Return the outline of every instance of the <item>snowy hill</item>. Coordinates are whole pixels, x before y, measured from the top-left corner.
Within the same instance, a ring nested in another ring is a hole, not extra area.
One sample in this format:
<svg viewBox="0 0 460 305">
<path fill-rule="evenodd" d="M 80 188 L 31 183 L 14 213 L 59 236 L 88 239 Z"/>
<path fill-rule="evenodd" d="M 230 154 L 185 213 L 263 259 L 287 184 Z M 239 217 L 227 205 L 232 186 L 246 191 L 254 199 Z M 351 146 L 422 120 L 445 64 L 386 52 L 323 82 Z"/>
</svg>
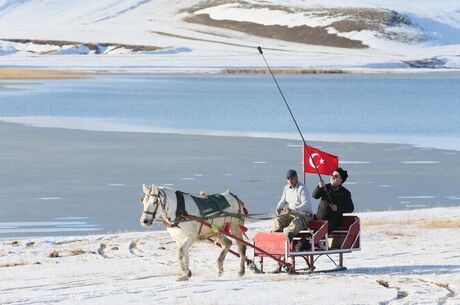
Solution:
<svg viewBox="0 0 460 305">
<path fill-rule="evenodd" d="M 309 67 L 390 67 L 397 68 L 418 67 L 441 68 L 460 68 L 460 2 L 447 0 L 433 2 L 428 0 L 414 1 L 352 0 L 348 1 L 254 0 L 237 1 L 217 0 L 187 0 L 183 1 L 123 0 L 78 1 L 42 0 L 0 0 L 0 64 L 78 68 L 118 67 L 159 68 L 169 67 L 199 69 L 212 69 L 218 67 L 256 67 L 261 66 L 254 48 L 260 44 L 271 52 L 271 61 L 275 66 L 304 68 Z"/>
</svg>

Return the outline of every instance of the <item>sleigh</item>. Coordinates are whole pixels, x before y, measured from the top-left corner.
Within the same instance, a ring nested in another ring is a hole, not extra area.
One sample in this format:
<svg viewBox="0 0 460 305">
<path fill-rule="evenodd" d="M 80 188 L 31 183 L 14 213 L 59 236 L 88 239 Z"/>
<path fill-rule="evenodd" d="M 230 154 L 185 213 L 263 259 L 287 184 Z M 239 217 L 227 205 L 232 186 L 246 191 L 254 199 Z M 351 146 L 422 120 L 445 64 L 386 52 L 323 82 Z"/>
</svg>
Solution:
<svg viewBox="0 0 460 305">
<path fill-rule="evenodd" d="M 290 242 L 285 234 L 281 233 L 261 232 L 257 232 L 254 236 L 252 244 L 236 237 L 229 233 L 219 229 L 221 233 L 237 240 L 253 249 L 253 260 L 246 257 L 246 262 L 257 272 L 264 272 L 264 259 L 269 258 L 278 263 L 279 271 L 284 267 L 287 272 L 293 274 L 300 271 L 315 272 L 326 272 L 346 270 L 343 257 L 345 254 L 360 250 L 360 219 L 356 216 L 348 215 L 343 217 L 337 229 L 328 233 L 328 222 L 325 220 L 312 220 L 305 229 L 300 231 L 298 235 Z M 318 258 L 326 256 L 335 267 L 323 270 L 316 270 L 315 264 Z M 305 249 L 297 250 L 297 245 L 302 240 L 309 246 Z M 297 268 L 297 260 L 302 259 L 306 264 L 306 268 Z M 209 223 L 198 218 L 191 218 L 207 226 L 211 226 Z M 229 252 L 239 257 L 239 254 L 231 250 Z M 259 266 L 257 266 L 256 259 L 259 258 Z"/>
<path fill-rule="evenodd" d="M 257 232 L 253 238 L 254 264 L 258 257 L 260 266 L 258 269 L 263 272 L 264 266 L 264 258 L 268 257 L 272 258 L 275 257 L 280 269 L 284 266 L 289 272 L 294 273 L 301 270 L 305 270 L 309 272 L 317 272 L 315 265 L 316 260 L 322 256 L 326 256 L 336 266 L 332 269 L 324 270 L 321 271 L 337 271 L 346 269 L 343 263 L 343 258 L 344 254 L 360 250 L 360 221 L 358 216 L 343 216 L 340 224 L 338 228 L 332 232 L 328 232 L 328 223 L 324 220 L 312 220 L 304 230 L 300 231 L 298 235 L 290 242 L 285 234 L 281 233 Z M 297 260 L 302 259 L 306 264 L 306 268 L 301 269 L 297 267 Z M 299 243 L 304 243 L 304 247 L 299 249 Z"/>
</svg>

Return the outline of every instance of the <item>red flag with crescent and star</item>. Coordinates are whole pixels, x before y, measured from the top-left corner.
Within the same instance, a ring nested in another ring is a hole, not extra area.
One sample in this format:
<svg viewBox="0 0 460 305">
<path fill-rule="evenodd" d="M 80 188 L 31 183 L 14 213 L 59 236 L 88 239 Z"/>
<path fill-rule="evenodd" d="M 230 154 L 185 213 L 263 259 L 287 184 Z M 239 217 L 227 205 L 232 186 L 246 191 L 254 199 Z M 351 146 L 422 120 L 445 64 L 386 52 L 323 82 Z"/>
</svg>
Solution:
<svg viewBox="0 0 460 305">
<path fill-rule="evenodd" d="M 305 145 L 303 145 L 303 158 L 304 172 L 309 173 L 317 173 L 315 169 L 315 164 L 320 174 L 331 175 L 338 166 L 339 161 L 339 157 L 320 150 L 309 145 L 307 150 Z M 310 152 L 311 158 L 308 152 Z"/>
</svg>

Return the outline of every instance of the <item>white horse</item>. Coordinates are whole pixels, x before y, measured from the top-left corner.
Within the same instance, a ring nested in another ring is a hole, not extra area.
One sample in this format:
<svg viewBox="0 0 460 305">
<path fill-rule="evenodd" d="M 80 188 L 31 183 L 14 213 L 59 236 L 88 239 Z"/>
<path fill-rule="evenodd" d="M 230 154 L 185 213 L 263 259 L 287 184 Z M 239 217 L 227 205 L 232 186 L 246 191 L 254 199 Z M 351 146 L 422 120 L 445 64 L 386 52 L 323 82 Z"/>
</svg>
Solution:
<svg viewBox="0 0 460 305">
<path fill-rule="evenodd" d="M 143 206 L 143 210 L 140 220 L 141 225 L 147 227 L 151 226 L 154 220 L 160 220 L 165 224 L 167 230 L 178 246 L 178 257 L 182 274 L 176 279 L 180 281 L 188 280 L 192 274 L 189 268 L 189 248 L 195 241 L 208 239 L 214 237 L 216 242 L 220 243 L 222 250 L 217 260 L 216 269 L 219 276 L 223 273 L 223 261 L 232 244 L 231 240 L 217 230 L 209 227 L 197 221 L 192 221 L 184 215 L 191 215 L 205 220 L 200 214 L 199 208 L 191 196 L 186 193 L 182 193 L 184 198 L 183 205 L 177 199 L 175 191 L 168 188 L 156 187 L 155 185 L 147 186 L 144 183 L 143 188 L 144 196 L 140 199 Z M 226 208 L 207 221 L 211 222 L 222 231 L 227 223 L 232 234 L 241 239 L 242 237 L 242 231 L 240 225 L 244 225 L 244 203 L 228 191 L 222 194 L 225 198 L 230 206 Z M 245 274 L 245 258 L 246 246 L 237 241 L 240 258 L 240 264 L 238 273 L 239 277 Z"/>
</svg>

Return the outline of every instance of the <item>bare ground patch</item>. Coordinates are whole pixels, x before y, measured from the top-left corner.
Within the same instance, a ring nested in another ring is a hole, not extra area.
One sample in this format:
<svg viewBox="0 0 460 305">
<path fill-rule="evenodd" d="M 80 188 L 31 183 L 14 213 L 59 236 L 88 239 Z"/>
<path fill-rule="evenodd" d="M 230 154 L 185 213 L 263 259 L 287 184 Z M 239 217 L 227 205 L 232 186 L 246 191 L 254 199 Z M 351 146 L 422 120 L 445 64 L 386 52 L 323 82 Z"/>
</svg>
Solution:
<svg viewBox="0 0 460 305">
<path fill-rule="evenodd" d="M 279 4 L 263 3 L 252 3 L 241 0 L 237 1 L 221 0 L 208 0 L 188 8 L 182 9 L 178 13 L 186 13 L 190 16 L 183 18 L 186 22 L 202 24 L 208 26 L 224 28 L 242 32 L 257 36 L 300 43 L 346 48 L 364 48 L 369 47 L 360 41 L 347 38 L 328 32 L 328 28 L 332 28 L 339 33 L 368 30 L 374 31 L 384 38 L 402 41 L 411 41 L 424 39 L 417 35 L 410 37 L 399 31 L 394 32 L 387 27 L 404 25 L 414 27 L 409 18 L 395 11 L 377 8 L 366 8 L 358 7 L 350 8 L 320 7 L 284 6 Z M 214 20 L 206 14 L 200 14 L 200 10 L 219 6 L 229 4 L 245 9 L 265 9 L 293 14 L 303 13 L 306 17 L 310 16 L 322 18 L 337 18 L 342 19 L 325 26 L 312 27 L 304 26 L 289 27 L 278 25 L 264 25 L 256 23 L 231 20 Z"/>
<path fill-rule="evenodd" d="M 183 18 L 187 22 L 228 29 L 246 33 L 251 35 L 274 39 L 299 43 L 315 45 L 320 45 L 344 48 L 367 48 L 368 46 L 359 41 L 337 36 L 336 34 L 329 34 L 325 28 L 317 27 L 299 26 L 291 27 L 276 25 L 265 25 L 249 22 L 242 22 L 230 20 L 216 20 L 212 19 L 206 13 Z"/>
<path fill-rule="evenodd" d="M 204 1 L 197 4 L 193 6 L 179 10 L 178 13 L 187 13 L 191 14 L 196 12 L 197 11 L 211 7 L 229 3 L 231 3 L 248 4 L 248 2 L 244 1 L 240 1 L 220 0 L 207 0 L 209 1 Z"/>
<path fill-rule="evenodd" d="M 102 54 L 104 49 L 104 48 L 111 47 L 111 51 L 121 48 L 128 49 L 134 52 L 159 51 L 166 48 L 148 45 L 137 45 L 125 44 L 109 42 L 100 42 L 96 43 L 90 42 L 68 41 L 62 40 L 48 40 L 26 39 L 0 39 L 0 40 L 9 42 L 25 44 L 30 43 L 38 45 L 49 45 L 56 46 L 61 48 L 65 46 L 85 46 L 96 54 Z M 49 54 L 51 51 L 38 53 L 41 54 Z"/>
</svg>

